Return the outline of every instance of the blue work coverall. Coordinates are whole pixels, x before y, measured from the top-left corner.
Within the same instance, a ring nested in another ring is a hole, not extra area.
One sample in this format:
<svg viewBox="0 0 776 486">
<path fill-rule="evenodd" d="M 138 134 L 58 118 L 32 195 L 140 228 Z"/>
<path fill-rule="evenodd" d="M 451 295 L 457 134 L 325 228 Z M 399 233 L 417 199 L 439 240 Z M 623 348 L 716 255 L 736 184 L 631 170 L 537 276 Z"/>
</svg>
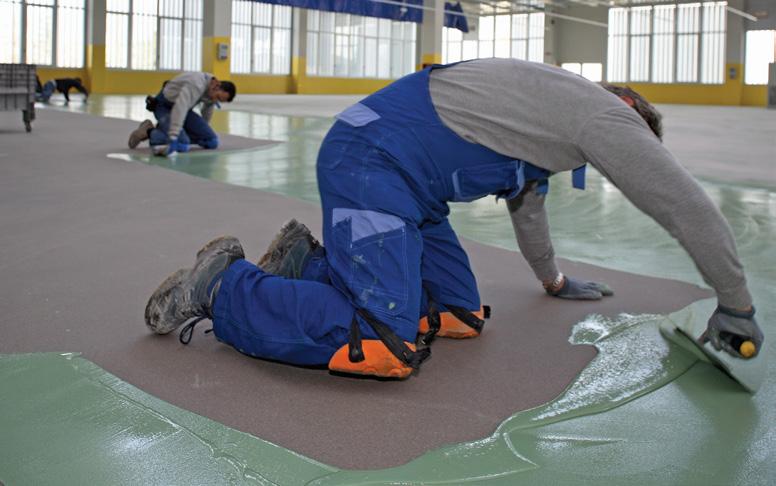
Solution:
<svg viewBox="0 0 776 486">
<path fill-rule="evenodd" d="M 326 248 L 325 261 L 316 263 L 315 277 L 293 280 L 265 273 L 255 265 L 244 260 L 235 261 L 225 273 L 213 308 L 215 337 L 248 355 L 304 365 L 325 365 L 339 348 L 348 343 L 351 324 L 357 309 L 365 309 L 405 341 L 414 343 L 429 295 L 436 302 L 475 311 L 480 309 L 480 298 L 470 264 L 448 220 L 449 201 L 471 201 L 489 195 L 510 198 L 518 194 L 528 180 L 547 178 L 547 172 L 463 139 L 443 124 L 433 106 L 429 90 L 430 73 L 434 66 L 402 78 L 342 112 L 322 143 L 316 164 L 323 214 L 323 240 Z M 356 315 L 362 337 L 366 339 L 377 339 L 373 328 Z"/>
</svg>

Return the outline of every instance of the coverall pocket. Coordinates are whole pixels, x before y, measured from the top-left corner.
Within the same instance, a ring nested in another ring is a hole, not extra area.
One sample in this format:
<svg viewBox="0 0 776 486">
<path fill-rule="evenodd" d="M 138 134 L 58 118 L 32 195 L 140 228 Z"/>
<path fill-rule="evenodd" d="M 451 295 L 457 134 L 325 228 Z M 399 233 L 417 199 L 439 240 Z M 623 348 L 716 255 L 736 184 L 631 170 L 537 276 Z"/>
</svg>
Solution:
<svg viewBox="0 0 776 486">
<path fill-rule="evenodd" d="M 456 170 L 452 175 L 454 194 L 453 201 L 460 202 L 469 202 L 493 194 L 501 195 L 512 194 L 516 195 L 524 182 L 520 180 L 519 164 L 515 161 L 464 168 Z"/>
<path fill-rule="evenodd" d="M 361 210 L 348 210 L 348 215 L 339 220 L 335 214 L 332 234 L 336 249 L 332 263 L 350 292 L 353 301 L 358 307 L 367 309 L 376 314 L 390 317 L 399 315 L 407 308 L 408 292 L 407 230 L 404 222 L 398 217 L 377 212 Z M 363 230 L 369 228 L 380 230 L 371 232 Z"/>
<path fill-rule="evenodd" d="M 361 103 L 356 103 L 335 116 L 335 118 L 340 120 L 354 127 L 362 127 L 376 120 L 380 119 L 380 115 Z"/>
</svg>

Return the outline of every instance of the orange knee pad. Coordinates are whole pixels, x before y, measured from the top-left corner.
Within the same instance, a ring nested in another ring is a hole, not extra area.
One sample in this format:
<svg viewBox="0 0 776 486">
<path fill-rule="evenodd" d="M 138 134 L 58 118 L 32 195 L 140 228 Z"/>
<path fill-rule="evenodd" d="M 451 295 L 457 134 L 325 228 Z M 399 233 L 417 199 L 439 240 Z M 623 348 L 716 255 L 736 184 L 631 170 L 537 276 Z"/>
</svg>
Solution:
<svg viewBox="0 0 776 486">
<path fill-rule="evenodd" d="M 458 319 L 451 312 L 440 312 L 440 321 L 441 327 L 435 336 L 457 339 L 473 338 L 479 336 L 479 332 Z M 420 320 L 418 333 L 424 334 L 429 331 L 428 317 L 424 317 Z M 483 320 L 488 317 L 483 305 L 478 311 L 472 312 L 473 315 Z"/>
<path fill-rule="evenodd" d="M 362 361 L 354 362 L 350 360 L 348 344 L 343 345 L 332 357 L 328 365 L 329 369 L 336 372 L 361 375 L 401 379 L 408 377 L 413 371 L 412 367 L 402 362 L 390 351 L 382 341 L 364 339 L 361 343 L 364 357 Z M 416 351 L 415 345 L 405 342 L 412 352 Z"/>
</svg>

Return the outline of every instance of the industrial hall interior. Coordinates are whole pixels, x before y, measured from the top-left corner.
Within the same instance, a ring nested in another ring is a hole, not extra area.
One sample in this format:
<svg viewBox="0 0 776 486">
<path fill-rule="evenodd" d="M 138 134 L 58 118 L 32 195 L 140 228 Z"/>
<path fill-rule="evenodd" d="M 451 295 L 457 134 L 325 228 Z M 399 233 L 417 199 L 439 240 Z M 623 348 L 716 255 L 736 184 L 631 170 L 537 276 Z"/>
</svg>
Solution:
<svg viewBox="0 0 776 486">
<path fill-rule="evenodd" d="M 37 485 L 678 485 L 776 485 L 776 76 L 776 0 L 0 0 L 0 486 Z"/>
</svg>

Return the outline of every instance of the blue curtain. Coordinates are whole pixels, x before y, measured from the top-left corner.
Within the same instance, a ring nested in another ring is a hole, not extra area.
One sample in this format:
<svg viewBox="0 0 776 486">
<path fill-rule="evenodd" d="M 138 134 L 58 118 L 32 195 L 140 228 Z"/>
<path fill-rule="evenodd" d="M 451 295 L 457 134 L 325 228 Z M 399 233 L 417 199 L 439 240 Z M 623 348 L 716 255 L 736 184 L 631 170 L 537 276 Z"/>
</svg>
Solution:
<svg viewBox="0 0 776 486">
<path fill-rule="evenodd" d="M 309 9 L 352 14 L 364 16 L 384 18 L 394 20 L 421 23 L 423 18 L 423 10 L 365 0 L 258 0 L 264 3 L 289 6 Z M 417 5 L 422 6 L 422 0 L 396 0 L 409 5 Z"/>
<path fill-rule="evenodd" d="M 445 13 L 444 22 L 445 27 L 455 28 L 465 33 L 469 33 L 467 18 L 462 15 L 456 15 Z M 445 1 L 445 12 L 453 12 L 463 14 L 463 10 L 460 2 L 453 4 Z"/>
<path fill-rule="evenodd" d="M 412 8 L 411 5 L 423 6 L 423 0 L 394 0 L 409 6 L 396 5 L 366 0 L 255 0 L 265 3 L 317 10 L 344 13 L 402 21 L 422 23 L 423 19 L 423 10 L 418 8 Z M 468 25 L 464 16 L 445 14 L 445 26 L 456 28 L 468 33 Z M 463 12 L 460 2 L 454 5 L 446 2 L 444 10 L 454 12 Z"/>
</svg>

